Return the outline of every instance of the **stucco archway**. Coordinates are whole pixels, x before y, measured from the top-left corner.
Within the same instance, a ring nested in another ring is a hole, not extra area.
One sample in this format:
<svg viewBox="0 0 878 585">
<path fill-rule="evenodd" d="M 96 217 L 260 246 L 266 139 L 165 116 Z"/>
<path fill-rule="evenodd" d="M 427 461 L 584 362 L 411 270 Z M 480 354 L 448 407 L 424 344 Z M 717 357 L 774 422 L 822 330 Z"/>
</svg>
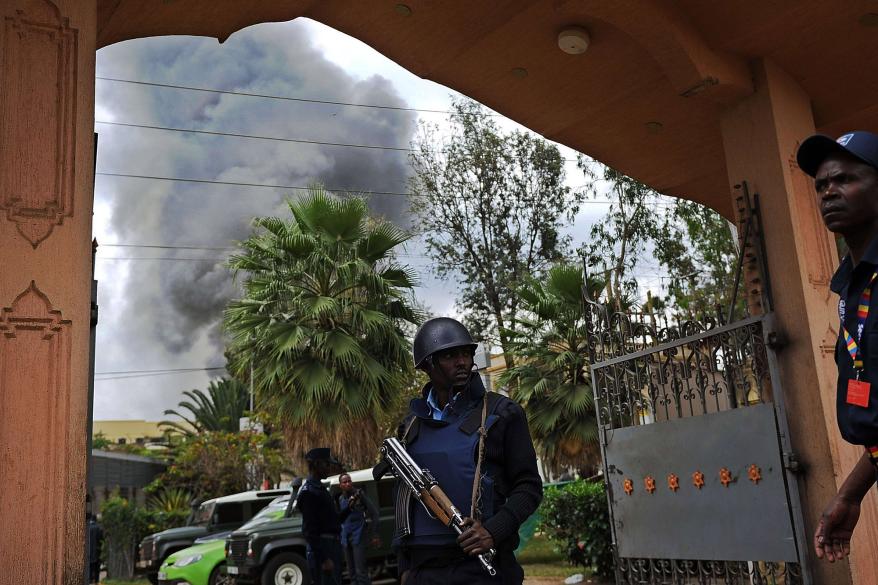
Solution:
<svg viewBox="0 0 878 585">
<path fill-rule="evenodd" d="M 94 53 L 99 47 L 130 38 L 174 34 L 206 35 L 222 40 L 248 24 L 307 16 L 361 39 L 414 72 L 466 93 L 546 136 L 590 154 L 670 194 L 695 199 L 734 217 L 732 185 L 745 178 L 762 195 L 778 315 L 789 342 L 781 364 L 788 387 L 796 389 L 790 403 L 795 449 L 808 468 L 804 483 L 806 517 L 812 525 L 840 474 L 857 455 L 837 439 L 833 418 L 832 351 L 835 321 L 826 283 L 837 257 L 817 219 L 810 186 L 791 160 L 797 141 L 816 128 L 834 134 L 848 128 L 878 128 L 878 41 L 870 29 L 878 20 L 864 0 L 839 7 L 814 0 L 783 5 L 749 1 L 723 4 L 688 1 L 511 0 L 503 2 L 398 2 L 178 0 L 3 0 L 0 10 L 0 412 L 0 476 L 9 479 L 0 493 L 0 570 L 21 582 L 74 583 L 82 573 L 81 548 L 89 349 L 90 247 L 93 164 Z M 854 551 L 855 582 L 866 583 L 878 570 L 874 556 L 878 533 L 874 499 L 870 499 Z M 557 48 L 557 32 L 570 25 L 587 29 L 593 41 L 585 55 L 566 55 Z M 851 582 L 846 565 L 820 566 L 817 577 L 823 583 Z M 846 59 L 851 53 L 861 56 L 855 65 Z"/>
</svg>

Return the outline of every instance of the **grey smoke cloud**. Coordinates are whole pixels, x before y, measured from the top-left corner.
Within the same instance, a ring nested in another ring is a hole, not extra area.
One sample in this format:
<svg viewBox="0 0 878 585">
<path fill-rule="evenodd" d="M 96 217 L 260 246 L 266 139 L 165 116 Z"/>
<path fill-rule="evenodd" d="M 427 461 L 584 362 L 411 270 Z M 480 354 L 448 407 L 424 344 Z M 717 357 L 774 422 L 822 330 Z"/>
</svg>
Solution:
<svg viewBox="0 0 878 585">
<path fill-rule="evenodd" d="M 103 248 L 98 256 L 205 258 L 209 261 L 97 261 L 102 318 L 98 331 L 97 371 L 115 371 L 134 365 L 148 369 L 223 364 L 220 320 L 223 307 L 238 289 L 220 260 L 224 251 L 117 249 Z M 102 49 L 98 54 L 98 76 L 275 95 L 314 97 L 351 102 L 406 106 L 389 80 L 376 76 L 357 80 L 323 57 L 311 43 L 303 27 L 294 23 L 255 26 L 234 35 L 222 45 L 210 38 L 176 37 L 134 40 Z M 99 140 L 98 172 L 296 186 L 318 181 L 337 189 L 404 192 L 409 171 L 405 152 L 332 147 L 149 130 L 98 124 Z M 408 147 L 417 120 L 412 112 L 312 104 L 148 87 L 98 80 L 96 120 L 336 142 Z M 285 213 L 284 197 L 302 193 L 284 190 L 120 178 L 97 177 L 95 208 L 109 210 L 108 232 L 98 233 L 99 241 L 120 243 L 226 247 L 247 237 L 253 216 Z M 124 389 L 113 383 L 99 384 L 96 391 L 96 418 L 155 418 L 175 404 L 180 391 L 199 385 L 179 376 L 127 380 Z M 401 225 L 409 226 L 408 201 L 402 196 L 376 195 L 369 200 L 372 210 Z"/>
</svg>

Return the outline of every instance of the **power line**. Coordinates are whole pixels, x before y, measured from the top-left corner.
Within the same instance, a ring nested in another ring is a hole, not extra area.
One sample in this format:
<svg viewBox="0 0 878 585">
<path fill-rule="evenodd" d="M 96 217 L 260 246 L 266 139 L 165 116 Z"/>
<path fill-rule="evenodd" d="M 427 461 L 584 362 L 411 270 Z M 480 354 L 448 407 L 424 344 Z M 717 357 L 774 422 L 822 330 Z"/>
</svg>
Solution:
<svg viewBox="0 0 878 585">
<path fill-rule="evenodd" d="M 151 180 L 205 184 L 211 184 L 248 187 L 280 189 L 301 190 L 309 190 L 313 187 L 272 184 L 237 182 L 171 177 L 103 172 L 96 172 L 96 176 L 102 176 L 122 178 L 130 178 L 146 180 Z M 402 192 L 376 191 L 367 191 L 366 194 L 397 196 L 427 196 L 425 195 Z M 327 191 L 336 192 L 364 192 L 359 190 L 332 188 L 324 187 Z"/>
<path fill-rule="evenodd" d="M 201 179 L 120 173 L 98 171 L 94 175 L 115 178 L 130 178 L 134 179 L 189 183 L 248 187 L 259 188 L 301 190 L 308 191 L 313 187 L 273 184 L 224 181 Z M 323 187 L 327 191 L 334 192 L 363 193 L 367 195 L 380 195 L 410 197 L 428 197 L 428 194 L 407 192 L 373 191 L 357 188 L 337 188 Z M 604 205 L 610 205 L 616 202 L 612 200 L 595 200 L 584 200 L 579 204 Z M 672 205 L 669 203 L 657 203 L 655 207 L 666 207 Z M 457 199 L 467 199 L 461 196 L 448 196 Z M 575 189 L 583 187 L 583 184 L 571 188 Z"/>
<path fill-rule="evenodd" d="M 403 152 L 413 152 L 414 149 L 406 147 L 398 147 L 379 145 L 370 145 L 347 143 L 340 143 L 312 140 L 253 135 L 213 131 L 169 127 L 129 123 L 101 121 L 96 120 L 94 124 L 109 125 L 154 130 L 188 133 L 215 136 L 243 138 L 247 139 L 273 141 L 316 145 L 338 147 L 383 150 Z"/>
<path fill-rule="evenodd" d="M 179 372 L 200 371 L 226 369 L 224 366 L 213 366 L 215 367 L 197 368 L 178 368 L 172 369 L 168 368 L 154 369 L 128 370 L 122 371 L 95 372 L 95 375 L 111 375 L 134 374 L 157 373 L 170 373 Z"/>
<path fill-rule="evenodd" d="M 170 245 L 144 244 L 99 244 L 99 247 L 136 248 L 167 249 L 201 250 L 228 251 L 233 251 L 237 249 L 233 247 L 222 247 L 200 246 Z"/>
<path fill-rule="evenodd" d="M 94 78 L 98 80 L 137 85 L 221 94 L 245 97 L 252 97 L 296 102 L 353 107 L 413 112 L 432 113 L 451 115 L 455 113 L 450 111 L 374 104 L 355 103 L 312 98 L 294 98 L 294 97 L 215 89 L 151 82 L 97 76 Z M 503 116 L 499 114 L 490 113 L 491 116 Z"/>
</svg>

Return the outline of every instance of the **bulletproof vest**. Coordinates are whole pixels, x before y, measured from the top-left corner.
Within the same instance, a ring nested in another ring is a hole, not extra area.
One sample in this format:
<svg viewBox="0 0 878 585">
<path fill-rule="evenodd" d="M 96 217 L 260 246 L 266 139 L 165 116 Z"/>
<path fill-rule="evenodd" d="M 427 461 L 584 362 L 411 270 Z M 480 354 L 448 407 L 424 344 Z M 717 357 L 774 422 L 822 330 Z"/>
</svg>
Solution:
<svg viewBox="0 0 878 585">
<path fill-rule="evenodd" d="M 430 471 L 444 492 L 465 517 L 471 514 L 471 501 L 479 438 L 478 430 L 481 421 L 482 403 L 480 399 L 469 411 L 451 420 L 441 421 L 419 417 L 415 423 L 417 427 L 415 435 L 407 444 L 407 450 L 418 465 Z M 410 535 L 406 542 L 411 545 L 443 546 L 455 544 L 457 536 L 455 532 L 430 516 L 422 505 L 412 505 L 411 511 Z M 482 462 L 482 490 L 479 508 L 483 521 L 494 514 L 494 488 L 493 471 L 487 461 Z M 500 400 L 495 394 L 488 402 L 488 414 L 485 425 L 487 431 L 500 417 L 494 413 Z"/>
</svg>

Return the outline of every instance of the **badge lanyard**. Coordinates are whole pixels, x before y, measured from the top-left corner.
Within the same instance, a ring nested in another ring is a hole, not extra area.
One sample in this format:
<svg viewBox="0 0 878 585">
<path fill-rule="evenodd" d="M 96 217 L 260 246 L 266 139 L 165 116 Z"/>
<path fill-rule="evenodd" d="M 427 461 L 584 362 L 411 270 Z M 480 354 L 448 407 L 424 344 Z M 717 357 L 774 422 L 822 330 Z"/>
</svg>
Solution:
<svg viewBox="0 0 878 585">
<path fill-rule="evenodd" d="M 856 380 L 859 380 L 863 367 L 863 362 L 860 355 L 860 344 L 863 332 L 870 308 L 870 302 L 872 291 L 872 286 L 878 276 L 878 271 L 874 272 L 862 293 L 858 304 L 856 338 L 853 337 L 847 329 L 844 322 L 845 318 L 845 310 L 843 304 L 839 303 L 839 314 L 841 321 L 842 330 L 847 350 L 853 361 L 853 366 L 856 371 Z"/>
</svg>

